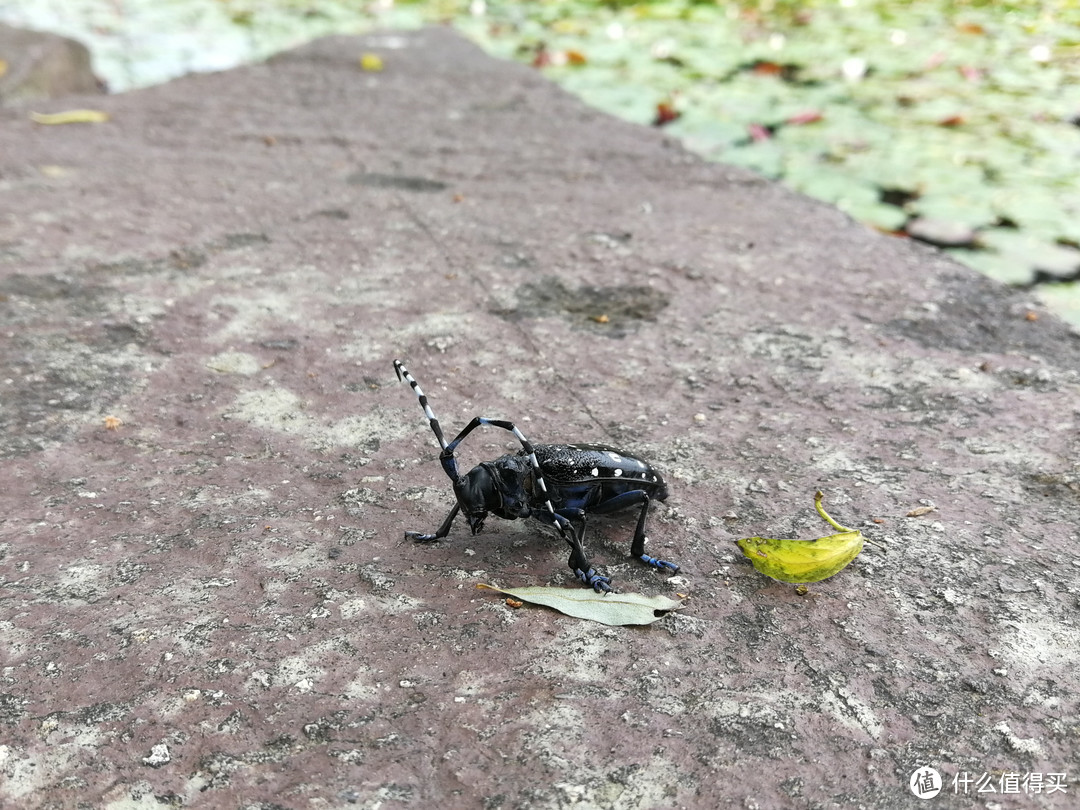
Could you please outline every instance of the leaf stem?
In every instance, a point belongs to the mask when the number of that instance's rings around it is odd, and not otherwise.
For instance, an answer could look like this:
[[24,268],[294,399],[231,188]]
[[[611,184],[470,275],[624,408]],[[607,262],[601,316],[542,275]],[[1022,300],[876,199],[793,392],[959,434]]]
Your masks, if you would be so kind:
[[841,525],[832,518],[824,509],[822,505],[823,493],[817,490],[814,497],[815,507],[820,516],[830,525],[840,531],[847,532],[856,531]]

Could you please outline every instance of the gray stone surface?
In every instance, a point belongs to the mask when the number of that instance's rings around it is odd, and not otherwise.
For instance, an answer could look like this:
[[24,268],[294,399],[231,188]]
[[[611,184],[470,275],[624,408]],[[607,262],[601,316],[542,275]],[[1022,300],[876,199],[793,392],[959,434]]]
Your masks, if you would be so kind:
[[[23,109],[0,110],[0,453],[0,774],[0,805],[24,807],[482,807],[487,808],[1072,807],[1080,786],[1077,659],[1080,343],[1059,321],[928,249],[869,232],[835,211],[739,170],[698,161],[662,135],[593,113],[525,67],[492,61],[445,29],[320,42],[259,65],[92,102],[112,114],[107,125],[35,128]],[[572,584],[561,541],[534,525],[494,520],[475,538],[461,527],[434,547],[404,542],[403,529],[434,529],[451,503],[433,437],[409,389],[394,379],[392,358],[405,359],[449,431],[478,414],[514,418],[534,441],[601,440],[637,449],[667,473],[672,497],[653,511],[650,549],[685,566],[673,579],[626,560],[631,519],[594,520],[589,539],[593,558],[624,591],[690,594],[689,608],[646,629],[612,629],[529,608],[514,610],[473,585]],[[833,516],[882,544],[806,595],[757,575],[731,542],[748,535],[813,537],[825,533],[811,502],[820,487]],[[951,778],[1067,774],[1067,791],[954,795]],[[935,765],[948,780],[942,796],[924,804],[907,787],[917,766]],[[466,466],[513,448],[506,433],[477,434],[463,449]],[[383,55],[383,73],[359,71],[362,51]]]
[[50,33],[25,30],[0,23],[0,59],[2,66],[0,73],[0,105],[59,97],[71,94],[104,92],[104,86],[92,71],[90,52],[84,45],[72,39]]

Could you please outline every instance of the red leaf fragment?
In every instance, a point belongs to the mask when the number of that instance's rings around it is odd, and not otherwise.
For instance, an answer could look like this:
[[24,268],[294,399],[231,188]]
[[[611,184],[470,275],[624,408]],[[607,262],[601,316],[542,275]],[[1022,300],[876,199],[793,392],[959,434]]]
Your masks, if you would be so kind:
[[947,57],[946,53],[942,51],[937,51],[929,57],[924,66],[924,70],[931,70],[938,67],[946,61]]
[[824,117],[821,111],[817,110],[808,110],[792,116],[787,119],[786,123],[790,125],[803,125],[821,121]]
[[766,126],[756,123],[750,123],[747,128],[751,139],[756,142],[768,141],[772,136],[772,132]]
[[552,63],[551,53],[544,44],[541,43],[536,49],[532,64],[533,68],[540,68],[548,66]]
[[544,42],[535,46],[533,58],[531,63],[534,68],[541,68],[551,66],[581,66],[587,64],[587,58],[582,51],[574,50],[550,50]]
[[984,72],[982,69],[969,65],[960,65],[957,69],[961,76],[966,80],[973,83],[981,81],[984,77]]

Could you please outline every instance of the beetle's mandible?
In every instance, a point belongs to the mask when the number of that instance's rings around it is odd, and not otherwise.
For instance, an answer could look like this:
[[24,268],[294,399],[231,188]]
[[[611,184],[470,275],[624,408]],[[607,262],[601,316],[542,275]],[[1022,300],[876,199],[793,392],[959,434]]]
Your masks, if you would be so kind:
[[[445,538],[459,512],[463,513],[474,536],[480,531],[489,513],[507,520],[531,517],[554,527],[571,548],[568,565],[581,582],[599,592],[611,592],[610,578],[593,569],[585,553],[583,543],[587,515],[602,515],[635,508],[639,511],[630,555],[654,568],[675,572],[680,569],[677,564],[650,556],[645,551],[646,538],[645,527],[650,501],[667,499],[668,491],[661,474],[646,462],[626,452],[602,444],[531,444],[512,422],[477,416],[449,443],[420,386],[400,361],[393,361],[399,379],[409,382],[441,447],[440,464],[453,484],[456,503],[435,533],[406,532],[407,537],[423,543]],[[510,431],[522,445],[521,451],[479,464],[463,476],[459,472],[454,450],[472,431],[481,426],[491,426]]]

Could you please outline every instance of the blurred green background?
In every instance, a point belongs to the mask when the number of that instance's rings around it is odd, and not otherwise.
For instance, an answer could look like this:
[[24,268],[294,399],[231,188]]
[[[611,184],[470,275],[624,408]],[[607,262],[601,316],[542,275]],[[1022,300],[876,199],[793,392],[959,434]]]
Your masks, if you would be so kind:
[[642,124],[658,126],[706,158],[747,166],[809,195],[828,201],[871,228],[929,242],[1001,282],[1023,288],[1080,328],[1080,0],[987,3],[980,0],[813,0],[799,3],[783,0],[622,2],[455,0],[436,2],[260,0],[0,0],[0,22],[73,36],[92,48],[96,70],[115,92],[156,83],[193,71],[226,69],[330,33],[358,33],[378,27],[413,27],[428,23],[452,24],[494,55],[525,61],[599,109]]

